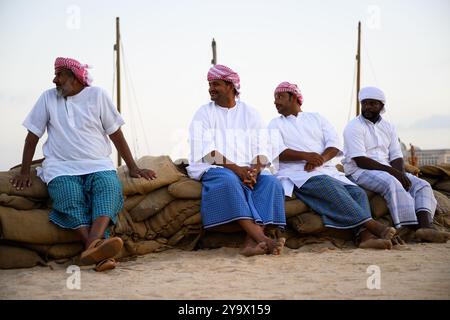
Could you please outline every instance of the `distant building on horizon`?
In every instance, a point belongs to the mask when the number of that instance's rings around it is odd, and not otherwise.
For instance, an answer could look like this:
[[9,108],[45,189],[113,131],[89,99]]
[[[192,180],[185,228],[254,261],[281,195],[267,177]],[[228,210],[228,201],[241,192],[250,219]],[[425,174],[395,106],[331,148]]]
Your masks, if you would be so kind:
[[411,145],[412,148],[408,149],[404,143],[400,141],[402,151],[405,161],[418,167],[427,165],[450,164],[450,149],[435,149],[423,150],[419,147]]

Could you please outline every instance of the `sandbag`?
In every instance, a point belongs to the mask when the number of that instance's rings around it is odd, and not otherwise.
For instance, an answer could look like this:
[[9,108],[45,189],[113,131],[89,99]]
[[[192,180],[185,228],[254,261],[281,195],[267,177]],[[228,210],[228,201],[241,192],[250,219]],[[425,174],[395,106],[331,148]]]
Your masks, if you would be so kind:
[[13,208],[5,207],[0,207],[0,239],[27,243],[40,244],[51,244],[75,242],[79,240],[75,231],[61,228],[49,221],[48,217],[50,210],[48,209],[43,210],[39,209],[29,210],[17,210]]
[[439,181],[434,184],[433,188],[447,195],[450,195],[450,179],[447,179]]
[[370,202],[371,213],[373,218],[379,218],[388,214],[389,214],[389,210],[387,206],[387,204],[383,197],[379,195],[375,195],[374,197],[370,199],[369,204]]
[[132,209],[142,201],[146,196],[144,193],[144,195],[138,194],[139,195],[134,195],[126,197],[125,196],[124,204],[124,208],[128,211],[130,211]]
[[171,202],[176,199],[168,192],[168,187],[163,187],[148,194],[132,209],[129,212],[133,220],[137,222],[145,220],[149,218],[154,215],[160,211]]
[[177,232],[182,226],[184,221],[188,218],[192,216],[200,211],[200,200],[175,200],[154,216],[147,220],[152,230],[153,230],[159,235],[165,238],[169,238]]
[[421,175],[427,176],[447,178],[450,178],[450,164],[441,164],[439,165],[429,165],[421,166],[420,169]]
[[186,225],[191,225],[202,224],[202,220],[200,212],[199,212],[190,217],[185,220],[183,224]]
[[149,193],[152,191],[168,185],[179,180],[184,174],[180,173],[172,162],[169,156],[145,156],[136,161],[139,168],[144,168],[153,170],[156,174],[157,178],[153,180],[147,180],[143,178],[133,178],[129,176],[128,168],[126,165],[122,166],[117,169],[118,175],[122,183],[124,195],[145,194]]
[[123,208],[118,214],[116,224],[111,228],[113,236],[114,235],[125,235],[132,236],[135,232],[135,227],[131,217],[130,216],[127,210]]
[[201,225],[192,225],[188,226],[184,226],[168,240],[168,245],[175,246],[180,249],[189,251],[194,250],[203,232]]
[[325,230],[322,219],[319,215],[311,211],[310,212],[306,212],[290,218],[287,221],[289,226],[299,233],[302,234],[316,234],[321,232]]
[[420,172],[420,169],[415,166],[412,165],[408,163],[404,163],[405,171],[416,176],[418,176]]
[[187,178],[183,178],[176,182],[171,184],[168,188],[168,191],[173,197],[181,199],[201,199],[202,188],[202,184],[195,180]]
[[52,259],[62,259],[71,258],[78,255],[83,251],[84,247],[81,242],[72,242],[74,243],[69,243],[50,245],[26,244],[22,245],[37,252],[43,257],[46,262]]
[[42,208],[46,206],[46,203],[41,201],[33,201],[27,198],[20,196],[9,195],[5,193],[1,194],[0,195],[0,206],[12,207],[13,208],[20,210],[28,210]]
[[36,175],[36,170],[33,168],[30,169],[30,172],[32,185],[21,190],[16,190],[9,181],[20,172],[20,168],[16,168],[16,169],[8,171],[0,172],[0,194],[5,193],[9,195],[15,195],[25,197],[40,198],[48,198],[48,193],[46,184]]
[[438,191],[434,190],[433,189],[433,193],[437,201],[436,215],[437,214],[446,215],[450,215],[450,199],[445,195]]
[[285,201],[285,210],[286,218],[289,218],[305,212],[310,211],[310,209],[305,203],[300,200],[296,199],[293,200]]
[[0,269],[23,268],[28,268],[33,267],[39,264],[42,265],[46,265],[45,261],[35,252],[29,249],[12,246],[0,244]]
[[245,232],[224,233],[211,231],[206,231],[203,236],[199,239],[198,247],[204,249],[214,249],[224,247],[228,247],[237,248],[242,246],[244,242],[246,236]]
[[168,246],[155,240],[141,241],[134,242],[134,241],[127,240],[124,244],[124,246],[126,249],[128,255],[143,255],[154,252],[160,252],[169,248]]

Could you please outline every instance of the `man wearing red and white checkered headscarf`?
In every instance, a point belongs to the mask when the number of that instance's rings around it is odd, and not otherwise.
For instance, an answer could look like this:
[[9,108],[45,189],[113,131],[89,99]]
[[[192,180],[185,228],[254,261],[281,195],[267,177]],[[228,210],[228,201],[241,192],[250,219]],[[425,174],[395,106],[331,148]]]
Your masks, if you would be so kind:
[[92,78],[87,69],[91,67],[86,64],[82,64],[78,61],[71,58],[57,57],[54,64],[55,72],[59,72],[65,69],[70,70],[82,85],[86,86],[90,86],[92,82]]
[[223,81],[231,83],[235,89],[236,97],[238,97],[240,93],[240,79],[238,74],[228,67],[223,65],[216,65],[212,67],[211,67],[207,75],[207,80],[210,82],[214,80],[223,80]]
[[280,254],[286,240],[282,238],[275,240],[268,238],[264,233],[265,224],[282,227],[286,224],[282,186],[266,167],[268,164],[267,131],[258,110],[235,98],[240,94],[240,80],[238,74],[226,66],[217,65],[210,68],[207,77],[211,102],[200,107],[192,119],[189,130],[191,151],[187,171],[192,179],[200,180],[203,186],[202,191],[201,215],[204,228],[226,227],[232,225],[240,226],[247,234],[241,253],[246,256],[269,253]]
[[330,228],[354,230],[356,237],[355,239],[361,248],[369,248],[390,249],[392,245],[391,239],[395,233],[395,229],[387,227],[372,219],[368,199],[364,191],[338,171],[330,160],[343,152],[337,133],[331,124],[322,116],[315,112],[302,112],[303,97],[297,85],[284,81],[275,88],[275,105],[280,116],[272,120],[268,126],[271,132],[273,151],[272,158],[279,158],[279,167],[277,171],[277,177],[283,184],[285,195],[290,196],[294,194],[314,211],[320,215],[325,226]]
[[20,173],[10,181],[18,191],[31,186],[30,165],[39,139],[47,132],[47,140],[43,147],[44,160],[41,167],[37,171],[38,176],[48,185],[48,192],[52,202],[52,210],[49,215],[49,221],[60,227],[74,230],[85,247],[80,261],[85,264],[96,264],[96,271],[102,271],[114,268],[116,263],[113,258],[120,250],[123,244],[120,238],[101,239],[109,235],[108,228],[116,223],[118,214],[123,206],[122,186],[117,174],[115,166],[110,157],[112,150],[110,140],[113,142],[118,152],[125,161],[130,176],[136,178],[142,177],[149,180],[157,177],[152,170],[139,168],[136,164],[121,130],[124,121],[106,92],[98,87],[90,86],[92,80],[87,71],[87,65],[79,63],[76,59],[58,57],[55,62],[55,76],[52,82],[57,86],[43,93],[23,123],[28,132],[23,153],[23,160]]
[[296,84],[292,84],[288,82],[283,82],[279,84],[275,90],[275,93],[283,92],[287,92],[291,93],[295,96],[297,97],[298,102],[300,106],[303,104],[303,97],[297,85]]

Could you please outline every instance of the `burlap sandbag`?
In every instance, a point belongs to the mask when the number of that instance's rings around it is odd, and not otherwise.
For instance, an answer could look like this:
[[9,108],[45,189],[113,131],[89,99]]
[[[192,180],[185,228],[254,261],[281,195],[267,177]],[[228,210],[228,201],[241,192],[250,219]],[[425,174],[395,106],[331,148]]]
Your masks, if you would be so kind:
[[435,190],[433,190],[434,195],[437,201],[436,215],[437,214],[449,215],[450,213],[450,200],[447,196],[440,192]]
[[434,184],[433,188],[447,195],[450,195],[450,179],[447,179],[439,181]]
[[144,193],[144,195],[138,194],[139,195],[134,195],[126,197],[125,196],[124,204],[124,208],[128,211],[130,211],[132,209],[142,201],[146,196]]
[[311,211],[307,212],[292,217],[287,220],[289,226],[299,233],[302,234],[316,234],[321,232],[325,230],[322,219],[319,215]]
[[169,248],[168,246],[157,241],[153,240],[143,241],[138,241],[136,242],[128,240],[124,243],[124,248],[125,246],[126,250],[129,255],[143,255],[154,252],[160,252]]
[[49,209],[43,210],[39,209],[29,210],[17,210],[13,208],[5,207],[0,207],[0,239],[27,243],[40,244],[48,244],[67,243],[79,241],[75,232],[76,231],[61,228],[49,221],[48,215],[50,211]]
[[419,168],[408,163],[405,163],[404,166],[405,167],[405,171],[416,176],[418,176],[420,172],[420,170]]
[[144,156],[136,162],[139,167],[153,170],[156,174],[157,178],[153,180],[147,180],[143,178],[133,178],[129,176],[129,172],[127,166],[125,165],[118,168],[118,174],[123,186],[123,191],[124,195],[145,194],[149,193],[152,191],[168,185],[179,180],[184,174],[180,173],[172,162],[169,156],[160,156],[156,157],[152,156]]
[[17,247],[6,245],[0,245],[0,269],[23,268],[28,268],[33,267],[39,264],[42,265],[46,265],[45,261],[34,251],[24,248]]
[[450,164],[443,164],[439,165],[435,165],[437,166],[431,165],[420,166],[420,171],[421,175],[427,176],[438,177],[443,177],[450,178]]
[[184,221],[188,218],[192,216],[200,211],[200,200],[175,200],[154,216],[147,220],[152,230],[153,230],[159,235],[165,238],[169,238],[181,229]]
[[383,197],[379,195],[375,195],[374,197],[370,199],[370,205],[372,217],[377,218],[379,218],[388,214],[389,214],[389,210],[387,206],[386,202]]
[[285,210],[286,218],[289,218],[305,212],[310,211],[310,209],[305,203],[300,200],[296,199],[292,199],[294,200],[285,201]]
[[27,198],[20,196],[9,195],[5,193],[1,194],[0,195],[0,206],[12,207],[13,208],[20,210],[29,210],[33,209],[42,208],[46,206],[46,203],[42,201],[33,201]]
[[114,235],[125,235],[132,236],[136,231],[135,232],[135,227],[131,217],[128,212],[124,207],[119,214],[118,213],[116,224],[111,228],[113,236]]
[[83,251],[84,247],[81,242],[75,242],[71,243],[60,244],[50,245],[26,244],[24,246],[37,252],[47,261],[53,259],[62,259],[71,258],[79,254]]
[[202,185],[201,183],[195,180],[187,178],[182,178],[181,180],[171,184],[168,188],[169,193],[176,198],[183,199],[201,199]]
[[202,220],[200,212],[198,213],[197,213],[185,220],[183,224],[186,225],[193,225],[202,224]]
[[189,226],[184,226],[168,240],[168,245],[176,247],[180,249],[189,251],[194,250],[201,236],[203,230],[201,225],[191,225]]
[[21,190],[17,190],[10,182],[13,177],[20,172],[20,169],[16,169],[9,171],[4,172],[0,172],[0,194],[5,193],[9,195],[15,195],[25,197],[40,198],[48,198],[47,185],[36,175],[36,171],[33,167],[30,171],[31,175],[31,179],[32,185]]
[[168,192],[168,187],[163,187],[148,194],[132,209],[129,212],[133,220],[137,222],[146,220],[160,211],[171,202],[176,199]]

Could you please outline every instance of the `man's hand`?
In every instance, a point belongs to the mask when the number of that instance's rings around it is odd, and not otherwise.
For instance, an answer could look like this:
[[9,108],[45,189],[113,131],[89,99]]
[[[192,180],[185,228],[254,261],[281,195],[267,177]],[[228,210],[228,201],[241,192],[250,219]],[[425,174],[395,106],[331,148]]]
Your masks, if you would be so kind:
[[407,192],[409,190],[411,186],[411,182],[405,173],[399,171],[394,169],[395,171],[391,173],[402,185]]
[[10,179],[10,183],[17,189],[15,190],[22,190],[27,187],[31,187],[32,183],[30,174],[19,174]]
[[304,169],[306,172],[310,172],[314,170],[317,166],[309,162],[307,162],[304,167]]
[[141,169],[137,167],[134,168],[130,169],[129,170],[129,175],[134,178],[144,178],[147,180],[152,180],[157,178],[156,174],[153,170],[147,169]]
[[323,156],[317,153],[313,152],[308,152],[305,157],[308,164],[309,163],[311,164],[308,166],[312,166],[313,165],[315,167],[321,166],[324,164],[325,160]]
[[256,182],[256,175],[257,177],[256,170],[255,170],[247,166],[243,166],[234,165],[227,167],[231,170],[240,178],[242,182],[250,188],[253,189],[253,186]]

